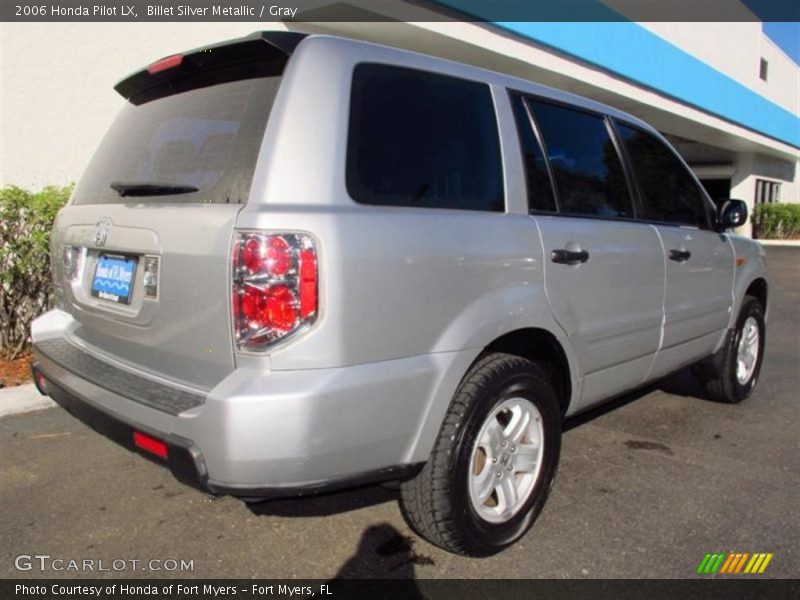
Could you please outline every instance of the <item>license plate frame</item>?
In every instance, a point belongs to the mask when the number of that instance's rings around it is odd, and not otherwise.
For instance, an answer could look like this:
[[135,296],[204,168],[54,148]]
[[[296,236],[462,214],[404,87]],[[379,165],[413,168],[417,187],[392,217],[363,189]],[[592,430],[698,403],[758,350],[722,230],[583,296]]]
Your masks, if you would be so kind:
[[96,298],[116,304],[129,305],[132,298],[136,272],[138,264],[138,257],[118,254],[103,253],[98,256],[91,284],[91,295]]

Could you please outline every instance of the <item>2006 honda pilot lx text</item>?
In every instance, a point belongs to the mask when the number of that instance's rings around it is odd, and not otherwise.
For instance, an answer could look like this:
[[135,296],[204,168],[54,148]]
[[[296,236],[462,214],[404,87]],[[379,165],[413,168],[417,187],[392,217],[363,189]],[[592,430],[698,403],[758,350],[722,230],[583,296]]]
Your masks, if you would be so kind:
[[691,364],[714,398],[734,404],[748,396],[756,383],[764,350],[767,295],[765,259],[759,245],[725,231],[746,222],[745,204],[730,200],[718,211],[682,160],[653,128],[613,108],[522,80],[414,53],[338,38],[273,31],[162,59],[115,86],[127,101],[55,224],[52,247],[57,306],[34,323],[36,385],[65,408],[112,439],[165,463],[178,479],[205,491],[253,500],[304,494],[384,480],[402,480],[402,507],[412,527],[432,542],[457,553],[483,555],[498,552],[522,536],[542,509],[557,470],[562,419]]

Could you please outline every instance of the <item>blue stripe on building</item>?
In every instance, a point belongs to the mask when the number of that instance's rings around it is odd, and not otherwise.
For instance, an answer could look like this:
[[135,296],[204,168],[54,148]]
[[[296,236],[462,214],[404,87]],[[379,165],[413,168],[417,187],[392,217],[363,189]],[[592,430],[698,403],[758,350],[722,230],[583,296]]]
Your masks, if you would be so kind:
[[[778,105],[635,23],[628,21],[611,21],[608,7],[597,4],[598,22],[504,22],[492,21],[491,24],[609,71],[694,107],[775,139],[800,148],[800,116]],[[481,9],[463,0],[438,0],[440,4],[468,12],[481,19]]]

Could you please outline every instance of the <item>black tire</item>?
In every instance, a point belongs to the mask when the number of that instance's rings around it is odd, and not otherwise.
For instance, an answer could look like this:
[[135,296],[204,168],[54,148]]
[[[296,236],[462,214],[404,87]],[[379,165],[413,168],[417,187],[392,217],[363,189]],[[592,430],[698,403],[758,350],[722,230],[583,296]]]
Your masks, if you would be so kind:
[[[493,353],[480,358],[465,376],[454,395],[430,457],[422,471],[413,479],[404,483],[401,489],[401,506],[407,522],[423,538],[447,551],[466,556],[486,556],[498,553],[522,537],[532,525],[544,506],[556,474],[561,442],[561,412],[556,392],[545,371],[530,360],[509,354]],[[501,402],[510,398],[522,398],[531,402],[540,413],[544,432],[544,447],[537,479],[527,500],[510,520],[500,524],[491,523],[478,515],[471,503],[468,487],[471,454],[477,436],[484,422]]]
[[[764,317],[764,310],[759,300],[751,296],[745,296],[733,334],[728,336],[725,346],[719,350],[720,355],[715,357],[718,367],[713,374],[701,374],[700,378],[709,399],[722,403],[735,404],[739,403],[751,395],[757,383],[763,361],[766,336]],[[758,352],[754,369],[749,379],[744,383],[740,383],[737,378],[737,352],[742,338],[744,325],[751,316],[757,324],[759,335]]]

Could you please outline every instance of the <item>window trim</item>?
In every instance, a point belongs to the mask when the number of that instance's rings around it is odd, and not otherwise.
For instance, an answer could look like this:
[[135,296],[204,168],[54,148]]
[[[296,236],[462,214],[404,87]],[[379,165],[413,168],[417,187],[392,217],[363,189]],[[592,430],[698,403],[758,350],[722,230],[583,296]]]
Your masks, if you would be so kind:
[[547,149],[529,105],[524,95],[508,90],[509,101],[512,105],[512,112],[514,109],[513,104],[518,101],[527,117],[530,128],[542,154],[546,170],[555,207],[553,211],[537,209],[531,206],[531,201],[527,171],[524,167],[524,148],[521,134],[517,125],[516,118],[514,118],[514,126],[516,130],[519,145],[520,155],[523,159],[523,168],[525,175],[526,202],[529,214],[556,215],[560,214],[560,200],[557,188],[547,152]]
[[[644,223],[652,225],[691,229],[705,231],[715,231],[712,225],[716,219],[717,210],[715,206],[697,177],[673,147],[640,126],[627,120],[616,117],[610,117],[614,124],[614,130],[619,136],[621,146],[626,157],[626,162],[630,161],[631,174],[633,178],[634,187],[638,203],[641,207],[641,216],[639,220]],[[705,218],[704,226],[700,226],[683,223],[678,223],[644,218],[644,204],[641,192],[627,145],[619,131],[618,126],[626,126],[654,139],[667,149],[679,162],[688,173],[699,191],[703,203]]]
[[[544,96],[518,90],[514,88],[508,88],[509,96],[520,96],[533,127],[534,133],[543,153],[557,208],[557,212],[536,210],[531,208],[529,198],[527,194],[527,178],[526,182],[526,198],[528,202],[529,214],[545,216],[561,216],[571,218],[582,218],[620,222],[640,222],[637,213],[638,206],[635,192],[631,184],[624,157],[620,145],[615,138],[613,130],[609,126],[610,116],[606,113]],[[534,101],[552,105],[564,109],[582,113],[599,118],[603,121],[610,138],[619,158],[626,180],[632,215],[631,217],[616,217],[566,212],[562,211],[560,194],[554,173],[551,165],[548,149],[537,120],[530,105]]]
[[613,117],[609,117],[609,126],[613,132],[619,151],[623,157],[624,167],[627,175],[630,188],[634,197],[633,201],[636,207],[636,220],[644,223],[651,224],[650,221],[644,218],[645,210],[640,187],[636,178],[630,155],[627,151],[627,147],[618,127],[618,120]]
[[[485,80],[473,79],[450,74],[452,73],[421,68],[395,62],[388,62],[377,60],[362,60],[352,64],[349,69],[350,77],[346,107],[347,115],[344,144],[344,186],[347,197],[354,205],[374,209],[426,211],[444,211],[448,214],[455,210],[461,213],[499,216],[511,214],[509,210],[508,193],[506,182],[506,167],[503,149],[503,138],[496,99],[491,84]],[[407,206],[392,204],[379,204],[363,202],[356,199],[348,182],[348,174],[351,152],[351,134],[353,130],[353,101],[355,97],[353,93],[356,81],[356,72],[360,66],[370,66],[401,69],[479,85],[487,89],[492,108],[496,133],[499,167],[499,177],[503,206],[502,210],[493,210],[441,207]]]
[[610,115],[605,114],[605,124],[621,162],[630,198],[633,213],[632,220],[641,221],[644,213],[644,208],[639,193],[637,182],[625,148],[624,142],[619,135],[614,120]]

